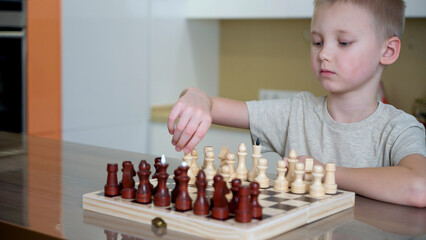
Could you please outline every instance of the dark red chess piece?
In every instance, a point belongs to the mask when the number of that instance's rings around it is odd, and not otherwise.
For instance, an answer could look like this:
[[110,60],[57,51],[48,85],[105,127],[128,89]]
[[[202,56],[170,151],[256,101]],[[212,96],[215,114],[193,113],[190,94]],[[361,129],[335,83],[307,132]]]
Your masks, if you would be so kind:
[[255,182],[251,182],[250,185],[251,195],[250,202],[250,206],[252,214],[252,218],[257,219],[262,219],[262,207],[259,203],[258,198],[259,193],[260,195],[259,187],[259,183]]
[[150,189],[149,178],[149,177],[151,173],[150,168],[151,166],[145,161],[147,160],[141,160],[139,167],[138,175],[140,183],[139,184],[138,189],[136,193],[136,201],[140,203],[146,204],[151,203],[152,197],[152,190]]
[[[153,175],[152,174],[152,179],[157,179],[158,173],[158,167],[160,163],[161,165],[161,157],[156,157],[154,161],[154,165],[155,171]],[[154,196],[157,190],[158,186],[158,182],[157,180],[157,185],[153,188],[152,195]]]
[[227,188],[226,183],[221,175],[215,175],[214,180],[214,189],[215,187],[213,198],[213,204],[214,206],[212,210],[212,217],[215,219],[224,220],[228,218],[229,217],[229,213],[228,202],[225,195],[229,193],[229,189]]
[[118,238],[118,233],[116,232],[105,229],[104,232],[106,235],[106,239],[109,240],[117,240]]
[[242,183],[240,179],[233,179],[231,183],[232,198],[228,205],[228,206],[230,213],[234,214],[236,209],[237,209],[238,205],[238,195],[239,187],[240,187]]
[[239,199],[238,207],[235,212],[235,220],[238,222],[242,223],[246,223],[251,222],[252,217],[250,207],[250,199],[249,201],[250,190],[249,186],[240,186],[238,195]]
[[131,161],[124,161],[122,165],[123,165],[123,169],[122,170],[123,174],[122,179],[122,187],[121,194],[122,198],[127,199],[131,199],[135,198],[136,189],[135,188],[135,182],[133,178],[136,174]]
[[173,190],[172,189],[171,198],[171,202],[174,203],[175,203],[177,197],[179,192],[179,183],[177,177],[181,175],[181,171],[178,166],[178,168],[174,171],[174,176],[173,178],[175,182],[175,186]]
[[[124,169],[124,167],[125,165],[129,163],[131,163],[131,161],[123,161],[122,164],[122,173]],[[120,193],[123,188],[123,185],[121,180],[119,183]],[[134,170],[133,169],[134,175],[133,176],[137,175],[136,174]]]
[[208,201],[205,195],[205,191],[207,186],[207,183],[205,174],[203,170],[200,170],[197,175],[196,179],[197,193],[197,198],[195,202],[194,203],[194,214],[199,215],[206,215],[209,213],[210,207],[208,203]]
[[179,184],[179,192],[177,197],[175,206],[176,210],[181,211],[186,211],[191,210],[192,206],[192,201],[189,195],[188,190],[188,183],[190,179],[190,178],[187,174],[189,168],[184,161],[183,163],[179,168],[181,172],[181,176],[177,177]]
[[154,205],[162,207],[169,206],[171,201],[169,191],[167,187],[167,181],[169,174],[167,173],[167,169],[169,165],[169,164],[164,161],[165,162],[161,162],[158,166],[158,172],[157,177],[158,181],[157,188],[156,192],[154,196]]
[[119,187],[117,177],[118,168],[118,164],[114,163],[116,164],[108,164],[107,167],[108,176],[107,177],[107,182],[104,187],[105,196],[107,196],[111,197],[119,195]]

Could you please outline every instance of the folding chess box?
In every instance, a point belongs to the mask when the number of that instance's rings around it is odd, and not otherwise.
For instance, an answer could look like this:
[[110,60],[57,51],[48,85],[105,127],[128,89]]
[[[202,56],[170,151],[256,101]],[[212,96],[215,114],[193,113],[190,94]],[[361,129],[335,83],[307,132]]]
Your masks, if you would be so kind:
[[[83,195],[83,209],[122,218],[129,220],[146,224],[150,224],[153,219],[158,217],[164,220],[167,224],[167,228],[177,231],[206,238],[223,239],[266,239],[286,232],[301,226],[326,217],[354,206],[355,202],[355,193],[340,190],[334,195],[325,195],[324,197],[316,198],[310,197],[309,194],[295,194],[276,191],[271,187],[261,190],[259,197],[259,202],[263,209],[263,218],[260,220],[253,219],[250,223],[240,223],[236,222],[232,214],[229,219],[223,221],[214,219],[209,215],[203,216],[195,215],[192,210],[184,212],[176,211],[173,204],[167,207],[158,207],[153,204],[141,204],[131,199],[124,199],[119,196],[113,197],[106,197],[103,190],[88,193]],[[193,202],[195,201],[197,194],[196,185],[188,185],[188,191]],[[214,190],[210,183],[206,190],[206,197],[210,199]],[[174,188],[174,182],[170,176],[167,184],[170,191]],[[153,184],[155,185],[156,180],[152,180]],[[244,186],[249,182],[243,182]]]

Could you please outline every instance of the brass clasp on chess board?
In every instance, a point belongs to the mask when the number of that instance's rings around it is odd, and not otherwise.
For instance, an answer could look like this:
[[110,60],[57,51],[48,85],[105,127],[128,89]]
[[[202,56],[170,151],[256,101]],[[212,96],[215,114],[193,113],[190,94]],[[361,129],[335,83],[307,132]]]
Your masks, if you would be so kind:
[[160,228],[167,228],[167,223],[161,218],[158,217],[154,218],[151,222],[153,226]]

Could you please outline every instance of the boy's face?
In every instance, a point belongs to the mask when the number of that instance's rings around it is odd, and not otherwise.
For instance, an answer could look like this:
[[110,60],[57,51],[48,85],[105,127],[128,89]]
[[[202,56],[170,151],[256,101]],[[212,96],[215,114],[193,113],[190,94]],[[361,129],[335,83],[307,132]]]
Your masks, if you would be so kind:
[[381,46],[379,44],[371,22],[371,18],[368,12],[361,7],[348,3],[337,3],[330,6],[324,5],[318,6],[314,14],[311,25],[311,36],[312,40],[311,53],[311,65],[317,79],[322,85],[324,89],[331,93],[339,93],[356,92],[361,93],[367,91],[371,91],[372,86],[378,83],[381,74],[380,67]]

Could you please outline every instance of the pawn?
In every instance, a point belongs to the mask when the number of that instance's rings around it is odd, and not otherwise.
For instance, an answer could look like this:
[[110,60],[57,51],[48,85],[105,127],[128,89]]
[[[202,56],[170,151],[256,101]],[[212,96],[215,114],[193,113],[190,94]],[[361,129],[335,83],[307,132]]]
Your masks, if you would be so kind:
[[253,150],[252,159],[253,161],[252,168],[248,174],[248,180],[253,182],[258,175],[259,171],[258,166],[258,162],[261,157],[262,157],[261,152],[261,147],[259,139],[257,139],[255,145],[253,145]]
[[136,174],[135,169],[134,171],[133,165],[131,161],[124,161],[122,165],[123,166],[122,173],[123,171],[122,178],[122,187],[121,194],[122,198],[127,199],[131,199],[135,198],[136,189],[135,188],[135,182],[133,178]]
[[192,160],[192,164],[191,168],[195,176],[197,176],[200,169],[197,164],[198,156],[198,151],[195,149],[193,149],[191,153],[193,159]]
[[259,203],[258,200],[258,196],[260,193],[259,188],[259,184],[256,182],[251,182],[250,184],[251,196],[250,203],[250,207],[252,214],[252,218],[257,219],[262,219],[262,207]]
[[208,201],[206,197],[205,192],[207,185],[206,177],[204,171],[200,170],[197,175],[196,180],[197,193],[197,197],[193,207],[194,213],[194,214],[199,215],[207,215],[209,212],[210,207],[208,203]]
[[306,188],[305,188],[307,193],[308,192],[311,184],[312,184],[312,177],[313,179],[312,173],[314,160],[311,158],[307,158],[305,161],[305,180],[304,180]]
[[[161,157],[156,157],[154,161],[154,167],[155,171],[153,175],[152,174],[152,179],[157,179],[158,173],[158,167],[161,162]],[[153,193],[152,191],[153,196],[154,196],[158,188],[158,182],[157,180],[157,184],[153,189]]]
[[150,168],[152,167],[145,161],[147,160],[141,160],[140,164],[139,165],[139,169],[137,173],[139,178],[139,184],[138,189],[135,195],[136,195],[136,201],[140,203],[145,204],[151,203],[152,199],[152,189],[149,183],[149,176],[151,173]]
[[228,165],[223,165],[225,166],[222,166],[221,170],[221,174],[228,188],[230,188],[230,169]]
[[304,194],[306,189],[305,188],[305,184],[303,180],[304,168],[304,164],[299,162],[295,164],[295,169],[294,171],[295,175],[295,179],[291,185],[291,192],[297,194]]
[[266,175],[267,164],[267,160],[264,158],[260,158],[258,164],[259,173],[257,177],[256,176],[255,181],[259,183],[261,189],[262,188],[268,188],[269,186],[269,179]]
[[105,196],[107,196],[111,197],[119,195],[119,186],[117,178],[118,166],[118,164],[108,164],[107,167],[107,171],[108,173],[107,178],[107,182],[104,187],[104,192]]
[[211,151],[207,151],[205,155],[205,161],[206,167],[205,165],[204,171],[206,175],[206,179],[208,180],[212,180],[215,175],[216,175],[216,171],[214,165],[214,153]]
[[296,150],[292,149],[289,154],[288,161],[289,167],[288,172],[286,178],[290,184],[291,183],[294,181],[295,177],[294,168],[295,170],[295,165],[298,161]]
[[195,178],[196,176],[193,171],[192,168],[193,157],[191,153],[187,153],[189,154],[185,154],[182,158],[184,162],[186,162],[189,167],[187,175],[191,178],[190,179],[188,184],[194,184],[195,182]]
[[235,214],[235,220],[238,222],[242,223],[246,223],[251,222],[252,217],[252,213],[250,207],[250,201],[249,197],[250,193],[250,189],[249,186],[240,186],[238,194],[239,199],[237,211],[236,209]]
[[283,160],[279,160],[277,163],[277,169],[278,175],[277,173],[277,178],[274,182],[274,190],[279,191],[288,192],[289,190],[289,186],[288,182],[285,177],[285,174],[287,170],[285,161]]
[[336,168],[335,163],[326,163],[325,168],[326,173],[325,174],[324,186],[326,195],[327,194],[336,194],[337,190],[337,185],[335,182],[335,174]]
[[226,163],[230,170],[230,176],[229,180],[232,181],[235,177],[236,179],[236,174],[234,169],[235,159],[235,154],[231,153],[230,152],[227,156],[227,158]]
[[172,189],[171,198],[171,202],[174,203],[175,203],[177,197],[179,192],[179,183],[178,178],[181,174],[181,171],[179,167],[174,171],[174,176],[173,178],[175,182],[175,186],[173,190]]
[[236,178],[238,178],[244,181],[248,179],[248,170],[246,166],[247,149],[244,143],[241,143],[239,146],[237,154],[238,160],[238,164],[236,170],[235,169],[236,174]]
[[207,163],[205,160],[207,151],[208,152],[212,152],[213,154],[213,159],[214,157],[214,151],[213,146],[205,146],[204,149],[203,154],[204,152],[204,159],[202,167],[203,171],[206,167]]
[[213,202],[212,217],[215,219],[224,220],[228,218],[229,216],[228,202],[226,196],[229,192],[229,190],[226,185],[221,175],[216,175],[214,178],[214,189]]
[[181,176],[177,177],[179,184],[179,192],[176,201],[175,207],[177,211],[186,211],[191,210],[192,206],[192,200],[189,195],[188,190],[188,183],[190,179],[187,174],[189,167],[186,162],[182,162],[182,164],[179,168],[181,172]]
[[234,214],[236,209],[237,209],[238,205],[238,195],[239,187],[240,187],[242,183],[240,179],[236,178],[238,179],[233,179],[231,183],[232,187],[231,188],[232,194],[232,198],[228,205],[228,206],[230,213]]
[[325,189],[321,181],[324,174],[323,171],[323,167],[320,165],[315,165],[313,169],[313,173],[312,174],[314,179],[312,184],[310,187],[310,196],[315,197],[323,197],[325,194]]
[[167,187],[167,180],[169,175],[167,172],[167,168],[169,165],[166,161],[164,155],[164,153],[161,158],[161,162],[158,167],[158,173],[157,177],[158,181],[158,187],[156,192],[154,196],[154,205],[162,207],[169,206],[171,201],[169,191]]

